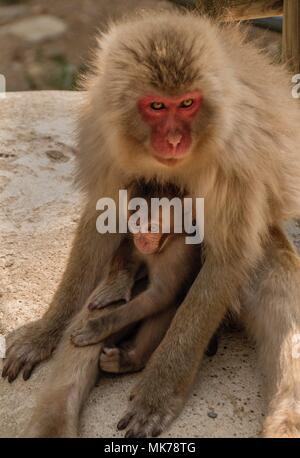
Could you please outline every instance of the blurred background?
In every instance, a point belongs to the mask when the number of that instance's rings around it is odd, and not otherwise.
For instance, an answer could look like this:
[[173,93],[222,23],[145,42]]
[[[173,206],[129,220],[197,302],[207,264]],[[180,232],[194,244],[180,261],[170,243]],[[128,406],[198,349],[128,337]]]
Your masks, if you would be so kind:
[[[168,4],[170,8],[177,4],[193,5],[194,0],[0,0],[0,74],[6,76],[7,91],[39,90],[46,89],[67,90],[75,88],[78,74],[85,71],[87,62],[91,51],[95,46],[95,37],[98,29],[103,30],[108,22],[139,7],[153,7],[157,8]],[[271,27],[277,31],[270,31],[260,27],[252,26],[250,33],[252,39],[259,38],[260,46],[268,48],[276,60],[281,53],[281,26]],[[265,22],[259,26],[265,26]]]

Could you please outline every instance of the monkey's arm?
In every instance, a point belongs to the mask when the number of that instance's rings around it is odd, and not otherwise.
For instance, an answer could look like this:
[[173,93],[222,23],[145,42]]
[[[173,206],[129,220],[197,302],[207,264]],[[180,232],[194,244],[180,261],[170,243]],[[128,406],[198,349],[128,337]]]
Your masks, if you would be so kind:
[[175,304],[178,300],[178,296],[184,286],[187,279],[190,275],[188,264],[191,260],[185,255],[191,253],[184,248],[184,239],[172,243],[172,249],[177,255],[175,256],[169,249],[162,253],[156,256],[149,267],[150,283],[147,289],[128,303],[120,307],[116,310],[104,315],[100,313],[100,317],[95,316],[88,321],[84,326],[78,329],[73,333],[72,338],[73,343],[78,346],[83,346],[100,342],[129,325],[149,317]]
[[170,301],[163,300],[155,295],[151,290],[147,290],[139,296],[128,303],[128,304],[121,305],[117,311],[110,312],[104,315],[97,316],[88,320],[83,326],[75,330],[72,335],[72,342],[77,346],[84,346],[100,342],[121,330],[131,324],[135,323],[156,313],[169,306],[170,305]]
[[7,377],[9,382],[14,381],[22,369],[24,381],[29,378],[34,367],[43,360],[49,357],[59,341],[63,331],[71,318],[80,308],[95,285],[95,280],[99,275],[105,263],[120,243],[120,237],[116,234],[108,235],[100,235],[96,229],[96,213],[87,207],[81,218],[73,244],[66,270],[58,289],[48,310],[40,320],[28,324],[13,332],[8,338],[7,358],[3,369],[2,376]]

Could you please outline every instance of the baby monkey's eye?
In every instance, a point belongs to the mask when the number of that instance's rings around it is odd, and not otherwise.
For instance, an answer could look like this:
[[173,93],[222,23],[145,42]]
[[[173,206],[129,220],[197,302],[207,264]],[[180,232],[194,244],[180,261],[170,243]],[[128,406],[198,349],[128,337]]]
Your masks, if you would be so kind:
[[153,110],[161,110],[165,108],[165,105],[161,102],[152,102],[154,103],[150,103],[152,104],[150,105]]
[[182,101],[180,105],[180,107],[184,108],[188,108],[192,106],[194,102],[193,99],[187,99],[183,101]]

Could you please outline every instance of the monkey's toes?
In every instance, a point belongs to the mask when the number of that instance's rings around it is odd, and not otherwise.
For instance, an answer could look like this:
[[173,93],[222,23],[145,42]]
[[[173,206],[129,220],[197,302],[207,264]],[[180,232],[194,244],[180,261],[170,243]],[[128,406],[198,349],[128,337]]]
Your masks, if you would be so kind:
[[119,422],[117,426],[117,430],[127,430],[125,434],[126,438],[156,437],[160,435],[172,421],[175,416],[175,412],[170,408],[162,404],[164,403],[156,402],[152,403],[150,398],[149,403],[146,397],[141,397],[137,395],[131,402],[130,400],[129,408],[123,417]]
[[119,422],[117,426],[118,430],[127,430],[125,434],[125,438],[140,438],[155,437],[159,436],[172,420],[172,416],[162,410],[158,409],[156,410],[152,408],[139,406],[133,404],[131,409],[129,409],[122,419]]
[[120,352],[119,348],[115,347],[104,347],[100,355],[100,362],[99,360],[100,369],[104,371],[104,372],[113,373],[119,373],[121,368],[120,367]]
[[110,305],[110,302],[102,301],[94,300],[96,301],[91,301],[88,305],[89,310],[92,310],[90,311],[101,309],[106,307]]
[[88,333],[78,330],[80,331],[74,331],[71,335],[71,342],[76,346],[80,347],[89,345],[91,342],[92,336]]
[[23,378],[25,381],[29,379],[34,368],[42,361],[49,358],[55,346],[55,339],[47,337],[47,333],[41,331],[39,327],[34,323],[31,324],[16,330],[8,337],[9,344],[7,349],[6,358],[2,372],[2,377],[7,379],[10,384],[16,379],[20,372],[23,372]]

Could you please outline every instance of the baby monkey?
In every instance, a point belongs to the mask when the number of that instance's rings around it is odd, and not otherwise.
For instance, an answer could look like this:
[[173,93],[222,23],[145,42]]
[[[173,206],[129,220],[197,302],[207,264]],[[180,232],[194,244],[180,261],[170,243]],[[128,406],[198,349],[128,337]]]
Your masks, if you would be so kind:
[[[174,196],[183,199],[184,195],[178,188],[172,185],[158,185],[154,183],[133,183],[129,188],[130,198],[143,197],[149,206],[147,231],[130,234],[124,239],[109,265],[100,283],[88,299],[88,306],[96,316],[90,319],[84,327],[75,331],[72,335],[72,341],[77,346],[84,346],[106,340],[100,359],[100,368],[105,371],[117,373],[138,371],[144,367],[148,360],[163,338],[182,300],[201,269],[201,245],[185,244],[186,232],[175,233],[175,215],[174,208],[170,206],[170,233],[164,233],[162,222],[163,213],[161,207],[156,218],[150,213],[151,199],[166,197],[171,200]],[[148,285],[144,291],[132,298],[133,287],[144,267],[147,269]],[[127,303],[114,308],[109,307],[107,313],[95,311],[121,300]],[[118,342],[139,323],[133,337],[120,343]],[[217,342],[213,338],[207,353],[212,356],[216,351]]]

